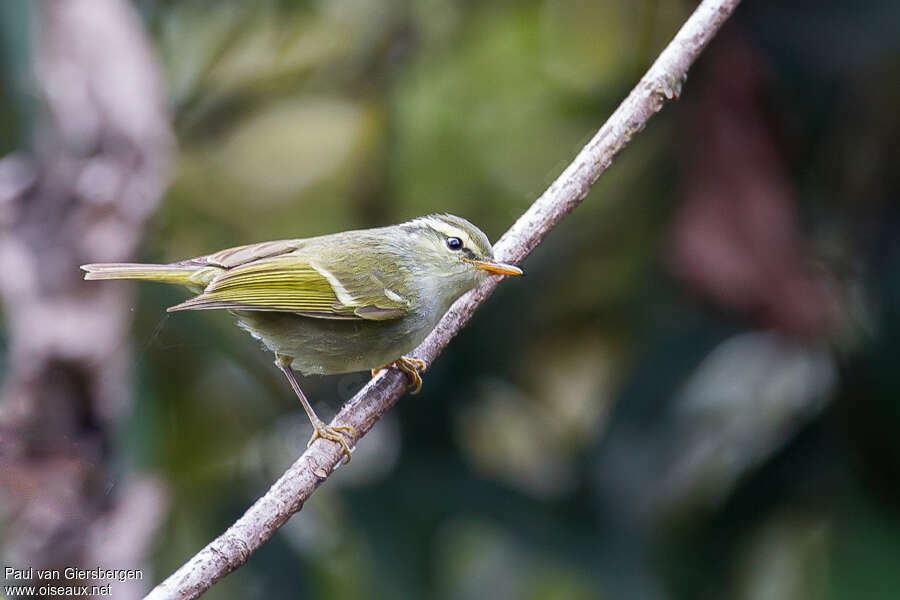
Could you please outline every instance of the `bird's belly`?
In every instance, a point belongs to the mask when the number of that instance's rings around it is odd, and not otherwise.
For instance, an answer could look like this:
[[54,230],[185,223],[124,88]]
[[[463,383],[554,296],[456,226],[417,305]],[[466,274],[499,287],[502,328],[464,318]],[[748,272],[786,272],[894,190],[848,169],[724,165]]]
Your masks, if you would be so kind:
[[372,369],[389,363],[416,347],[425,337],[433,325],[413,315],[389,321],[345,320],[310,318],[289,313],[253,311],[234,311],[238,319],[238,324],[262,342],[269,350],[293,358],[292,367],[304,374],[334,374]]

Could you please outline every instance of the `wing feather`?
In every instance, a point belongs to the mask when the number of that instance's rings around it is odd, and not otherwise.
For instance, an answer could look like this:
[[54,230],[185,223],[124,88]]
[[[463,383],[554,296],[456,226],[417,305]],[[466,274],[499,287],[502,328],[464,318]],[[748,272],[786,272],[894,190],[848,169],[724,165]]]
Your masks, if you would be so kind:
[[400,318],[410,308],[406,300],[394,293],[389,297],[383,285],[376,277],[365,273],[336,273],[310,261],[298,252],[285,255],[260,258],[240,265],[223,272],[211,281],[202,294],[170,308],[168,311],[218,309],[291,312],[314,318],[384,320]]

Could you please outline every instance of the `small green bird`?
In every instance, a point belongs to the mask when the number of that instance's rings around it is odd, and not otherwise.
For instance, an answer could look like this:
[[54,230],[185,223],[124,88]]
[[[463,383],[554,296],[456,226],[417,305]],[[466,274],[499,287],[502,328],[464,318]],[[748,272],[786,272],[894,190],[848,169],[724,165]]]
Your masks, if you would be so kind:
[[349,461],[351,449],[341,431],[354,432],[350,426],[330,427],[318,418],[296,380],[294,369],[303,374],[335,374],[371,369],[373,375],[382,368],[394,366],[405,372],[418,392],[426,363],[403,355],[419,345],[457,298],[491,275],[522,275],[520,268],[495,261],[488,237],[471,222],[451,214],[424,216],[399,225],[346,232],[312,238],[271,241],[232,248],[204,256],[168,264],[105,263],[82,265],[87,280],[120,279],[145,280],[185,285],[197,295],[167,311],[227,309],[237,316],[238,324],[275,354],[275,364],[284,372],[315,429],[308,445],[320,437],[339,443]]

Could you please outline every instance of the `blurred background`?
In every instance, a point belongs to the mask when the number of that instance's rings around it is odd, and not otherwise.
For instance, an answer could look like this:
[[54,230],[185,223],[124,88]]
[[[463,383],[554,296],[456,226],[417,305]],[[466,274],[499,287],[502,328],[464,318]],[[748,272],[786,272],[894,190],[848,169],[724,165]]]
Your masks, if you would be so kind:
[[[529,277],[506,281],[429,371],[422,394],[404,397],[300,512],[239,570],[209,590],[207,598],[682,599],[891,599],[900,595],[900,272],[898,146],[900,129],[900,4],[891,0],[745,2],[692,69],[681,99],[650,122],[577,208],[523,264]],[[244,243],[388,224],[444,210],[467,217],[496,239],[550,183],[623,98],[696,5],[683,0],[429,0],[189,1],[161,0],[9,0],[0,4],[0,551],[4,566],[141,568],[144,582],[113,584],[114,598],[138,598],[233,522],[303,450],[310,424],[269,356],[222,312],[165,314],[186,292],[161,285],[81,282],[79,263],[121,260],[172,261]],[[357,374],[304,381],[321,414],[331,416],[368,378]]]

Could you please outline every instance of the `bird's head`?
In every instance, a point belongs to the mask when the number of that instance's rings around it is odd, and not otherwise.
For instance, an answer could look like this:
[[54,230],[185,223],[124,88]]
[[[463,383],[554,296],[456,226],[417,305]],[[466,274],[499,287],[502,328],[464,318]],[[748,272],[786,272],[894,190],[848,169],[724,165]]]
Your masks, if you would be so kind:
[[449,214],[434,214],[415,219],[401,225],[401,229],[411,236],[415,249],[416,265],[421,271],[421,277],[431,277],[442,288],[453,293],[454,299],[491,275],[522,275],[522,270],[515,266],[496,261],[493,256],[492,247],[486,235],[477,227],[465,219]]

